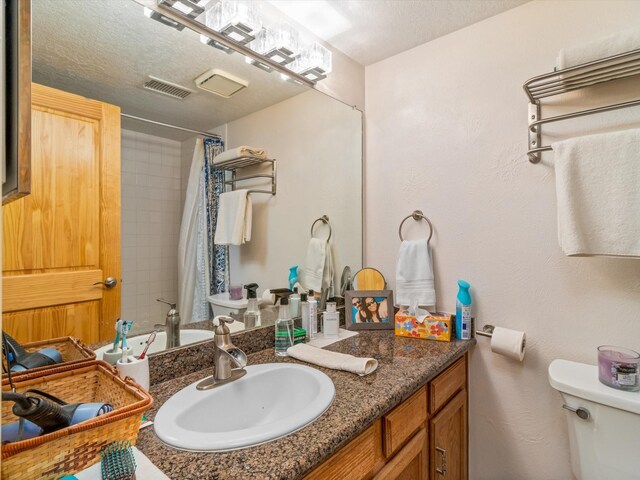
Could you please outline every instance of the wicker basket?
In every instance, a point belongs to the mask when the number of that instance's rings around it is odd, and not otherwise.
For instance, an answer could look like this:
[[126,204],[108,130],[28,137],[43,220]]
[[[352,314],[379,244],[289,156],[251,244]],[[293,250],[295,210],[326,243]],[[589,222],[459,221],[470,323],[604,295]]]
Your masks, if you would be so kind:
[[[13,380],[17,393],[36,388],[58,397],[69,403],[86,402],[108,402],[114,407],[113,411],[95,418],[33,439],[2,445],[2,479],[58,479],[62,476],[75,473],[99,461],[99,452],[102,447],[116,440],[129,440],[135,445],[143,413],[152,405],[152,397],[130,378],[120,379],[115,368],[102,361],[92,361],[69,366],[53,368],[45,371],[23,374]],[[2,402],[2,424],[18,420],[11,412],[13,402]],[[10,390],[8,379],[4,378],[2,384],[3,391]]]
[[[55,368],[64,367],[91,360],[95,360],[96,356],[95,352],[87,347],[79,340],[73,337],[59,337],[61,338],[50,339],[21,345],[28,352],[35,352],[45,348],[53,348],[59,351],[62,357],[62,362],[58,364],[34,368],[21,372],[16,372],[12,374],[14,378],[29,373],[38,372]],[[7,375],[3,374],[3,381]]]

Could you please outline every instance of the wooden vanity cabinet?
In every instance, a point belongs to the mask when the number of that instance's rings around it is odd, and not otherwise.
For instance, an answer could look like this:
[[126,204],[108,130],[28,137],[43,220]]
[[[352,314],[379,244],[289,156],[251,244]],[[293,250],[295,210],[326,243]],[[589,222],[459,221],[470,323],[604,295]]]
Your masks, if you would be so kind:
[[466,354],[429,383],[421,387],[406,400],[376,421],[366,430],[309,474],[305,479],[392,480],[466,480],[468,476],[467,379],[467,358]]

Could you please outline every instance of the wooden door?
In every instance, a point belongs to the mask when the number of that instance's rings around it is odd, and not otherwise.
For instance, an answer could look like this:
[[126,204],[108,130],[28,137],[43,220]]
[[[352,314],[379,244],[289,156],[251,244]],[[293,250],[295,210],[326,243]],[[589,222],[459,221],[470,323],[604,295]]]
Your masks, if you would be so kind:
[[[32,91],[32,193],[6,206],[3,212],[2,266],[3,270],[3,329],[19,341],[24,342],[71,335],[91,344],[112,337],[114,320],[120,315],[120,111],[118,107],[35,84]],[[95,283],[104,281],[108,277],[114,277],[118,283],[111,290]]]
[[376,476],[374,480],[427,480],[429,475],[428,466],[428,448],[426,431],[423,427],[384,467]]
[[429,423],[430,440],[429,444],[430,458],[430,480],[467,480],[467,405],[466,390],[461,390]]

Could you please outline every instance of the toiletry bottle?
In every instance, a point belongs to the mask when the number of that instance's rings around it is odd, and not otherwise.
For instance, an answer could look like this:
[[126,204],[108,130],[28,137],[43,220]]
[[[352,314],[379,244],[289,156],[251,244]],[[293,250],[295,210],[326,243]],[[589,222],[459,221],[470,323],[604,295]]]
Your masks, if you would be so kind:
[[289,282],[289,289],[292,291],[295,285],[299,280],[298,270],[298,266],[292,266],[290,268],[288,280]]
[[318,330],[318,308],[317,301],[313,290],[310,290],[308,295],[309,313],[309,338],[314,340],[317,336]]
[[471,309],[472,299],[469,291],[470,285],[469,283],[463,280],[458,280],[459,289],[456,302],[456,339],[470,340],[471,336]]
[[245,329],[249,328],[253,328],[261,325],[261,316],[258,304],[257,295],[256,291],[259,285],[255,283],[251,283],[244,286],[247,291],[248,307],[244,314],[244,323]]
[[327,310],[323,314],[323,333],[325,338],[335,338],[339,337],[339,314],[336,310],[336,302],[327,302],[326,306]]
[[298,288],[294,286],[293,291],[294,293],[290,295],[289,300],[290,313],[292,318],[300,317],[300,310],[299,312],[300,302],[300,295],[298,292]]
[[278,356],[288,356],[287,349],[294,345],[294,326],[292,318],[291,320],[288,298],[288,294],[284,294],[280,300],[279,314],[275,324],[275,354]]
[[308,297],[307,293],[303,293],[300,295],[301,299],[300,307],[301,313],[301,327],[305,330],[306,334],[305,341],[309,342],[310,336],[310,329],[309,312],[309,308]]

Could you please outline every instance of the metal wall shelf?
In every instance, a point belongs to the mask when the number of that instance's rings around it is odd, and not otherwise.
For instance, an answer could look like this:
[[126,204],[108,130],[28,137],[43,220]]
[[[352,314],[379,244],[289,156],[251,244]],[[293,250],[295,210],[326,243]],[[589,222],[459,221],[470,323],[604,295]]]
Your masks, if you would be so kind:
[[[263,193],[276,195],[277,183],[277,161],[274,159],[266,159],[255,157],[248,156],[241,157],[214,164],[213,167],[231,172],[231,179],[225,181],[225,185],[231,185],[232,190],[236,190],[237,182],[258,178],[267,178],[271,179],[271,190],[263,190],[249,189],[247,193]],[[271,174],[264,173],[254,174],[238,177],[237,174],[238,170],[246,167],[253,166],[269,164],[271,168]]]
[[528,152],[529,162],[538,163],[541,157],[541,152],[551,150],[551,146],[541,146],[541,126],[545,124],[635,106],[640,106],[640,99],[546,118],[541,118],[541,99],[585,88],[590,86],[636,75],[640,75],[640,49],[632,51],[534,77],[528,80],[523,86],[525,92],[529,99],[528,118]]

